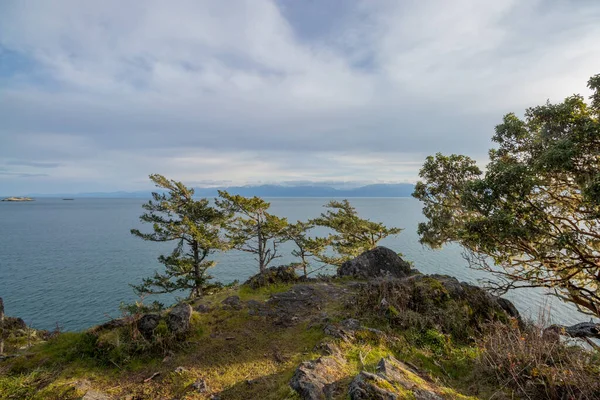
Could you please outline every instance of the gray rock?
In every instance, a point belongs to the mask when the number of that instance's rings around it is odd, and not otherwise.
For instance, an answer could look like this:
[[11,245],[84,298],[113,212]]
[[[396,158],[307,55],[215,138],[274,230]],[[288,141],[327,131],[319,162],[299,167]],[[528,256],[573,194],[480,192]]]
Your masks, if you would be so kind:
[[290,382],[290,387],[296,391],[302,400],[321,400],[327,398],[328,386],[334,383],[338,379],[336,372],[341,370],[343,361],[341,358],[329,356],[301,363],[295,372]]
[[176,334],[181,334],[185,333],[189,331],[192,312],[192,308],[189,304],[181,303],[176,306],[172,308],[167,317],[167,325],[170,331]]
[[300,279],[296,273],[296,267],[293,265],[289,265],[285,266],[273,267],[268,268],[263,272],[249,278],[244,284],[249,286],[254,289],[265,286],[277,283],[292,283],[296,282]]
[[341,339],[347,342],[354,339],[354,332],[363,329],[359,321],[355,319],[350,318],[342,321],[338,324],[329,323],[325,325],[323,329],[325,334],[333,337]]
[[191,384],[191,388],[195,390],[196,392],[200,393],[204,393],[208,391],[208,386],[205,380],[201,379],[200,379],[195,382]]
[[420,389],[413,391],[414,397],[415,395],[415,400],[442,400],[444,399],[435,393],[430,391]]
[[349,276],[366,279],[380,276],[407,277],[411,272],[410,264],[401,259],[393,250],[380,246],[366,252],[357,257],[342,264],[338,272],[338,276]]
[[382,358],[377,366],[377,375],[363,371],[355,377],[349,387],[349,395],[351,400],[394,400],[400,398],[398,393],[386,388],[400,387],[411,392],[416,400],[443,400],[440,396],[433,392],[422,388],[417,387],[417,383],[409,376],[413,374],[417,375],[417,372],[405,364],[390,356],[386,358]]
[[410,372],[417,373],[403,363],[390,356],[391,357],[382,358],[379,362],[377,366],[377,372],[379,376],[391,382],[397,383],[401,385],[405,388],[411,390],[417,385],[412,381],[408,379],[404,373],[403,375],[401,368]]
[[515,318],[518,320],[522,319],[521,318],[519,312],[513,304],[512,302],[506,299],[501,297],[497,297],[496,300],[499,305],[510,317]]
[[196,311],[202,313],[207,313],[211,311],[213,309],[208,305],[204,304],[200,304],[195,307],[195,309]]
[[81,399],[82,400],[110,400],[113,398],[101,392],[94,390],[88,390],[85,394]]
[[363,371],[354,378],[349,387],[348,394],[351,400],[394,400],[398,399],[398,395],[379,386],[385,386],[388,382],[379,376],[365,371]]
[[91,389],[91,384],[88,380],[84,379],[84,380],[76,382],[74,386],[77,390],[84,391],[85,393],[81,398],[81,400],[110,400],[113,398],[97,390]]
[[158,325],[160,321],[160,316],[157,314],[145,314],[139,319],[137,323],[137,327],[141,334],[147,339],[151,339],[153,335],[154,331]]
[[239,296],[230,296],[221,302],[225,307],[233,309],[238,310],[242,309],[242,304],[240,299]]

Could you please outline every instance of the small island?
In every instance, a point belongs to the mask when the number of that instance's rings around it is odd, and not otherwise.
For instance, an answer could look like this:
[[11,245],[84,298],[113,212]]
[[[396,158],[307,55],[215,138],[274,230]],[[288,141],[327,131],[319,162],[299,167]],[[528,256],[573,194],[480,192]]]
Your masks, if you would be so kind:
[[22,202],[33,201],[35,200],[29,197],[8,197],[3,199],[2,200],[2,201],[15,202]]

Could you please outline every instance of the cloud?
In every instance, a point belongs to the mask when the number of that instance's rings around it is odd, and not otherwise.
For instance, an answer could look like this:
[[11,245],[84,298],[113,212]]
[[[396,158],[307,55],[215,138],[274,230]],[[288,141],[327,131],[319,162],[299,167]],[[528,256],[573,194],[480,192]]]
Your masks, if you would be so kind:
[[23,160],[19,161],[9,161],[6,163],[7,165],[20,166],[26,166],[40,168],[55,168],[61,165],[59,164],[61,163],[53,162],[46,162],[30,161]]
[[38,174],[28,173],[10,172],[0,171],[0,176],[14,177],[19,178],[28,178],[41,177],[45,177],[49,175],[45,174]]
[[[495,126],[503,114],[550,100],[557,101],[573,93],[586,93],[585,82],[600,66],[600,4],[594,1],[567,2],[555,0],[500,0],[492,3],[473,0],[443,1],[302,1],[282,0],[180,1],[176,5],[156,0],[123,2],[111,0],[84,5],[76,0],[59,0],[52,2],[7,0],[0,8],[0,163],[30,168],[25,173],[52,166],[52,174],[29,183],[55,190],[126,189],[147,183],[147,174],[157,172],[193,182],[231,181],[236,184],[264,181],[315,180],[415,181],[422,158],[437,151],[464,153],[484,159]],[[16,184],[5,175],[0,181],[6,188]]]

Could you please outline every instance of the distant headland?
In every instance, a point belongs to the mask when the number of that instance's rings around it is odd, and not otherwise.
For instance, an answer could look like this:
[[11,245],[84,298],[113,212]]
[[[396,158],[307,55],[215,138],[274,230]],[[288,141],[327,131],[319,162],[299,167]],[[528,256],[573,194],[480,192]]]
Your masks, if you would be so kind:
[[[231,193],[246,196],[256,196],[269,198],[278,197],[291,197],[298,198],[303,197],[344,198],[369,197],[411,197],[415,185],[408,183],[395,183],[371,184],[362,186],[341,188],[328,185],[321,185],[317,183],[286,185],[273,184],[238,186],[206,187],[194,187],[196,197],[217,197],[219,190],[226,190]],[[136,191],[97,192],[45,194],[41,193],[23,193],[29,196],[39,198],[126,198],[147,198],[151,196],[151,190]]]

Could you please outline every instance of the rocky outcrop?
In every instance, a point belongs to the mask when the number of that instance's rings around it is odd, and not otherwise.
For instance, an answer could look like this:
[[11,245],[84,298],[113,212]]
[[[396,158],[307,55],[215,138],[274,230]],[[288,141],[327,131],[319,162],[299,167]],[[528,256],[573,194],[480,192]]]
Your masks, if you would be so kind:
[[172,308],[167,317],[167,326],[171,332],[178,335],[187,333],[189,331],[192,313],[192,308],[189,304],[181,303],[176,306]]
[[161,323],[166,325],[169,333],[179,336],[186,334],[190,328],[191,320],[193,309],[188,303],[180,303],[174,307],[166,314],[144,314],[137,322],[137,328],[144,337],[148,340],[152,340],[155,334],[155,330]]
[[361,284],[357,301],[362,312],[369,315],[376,313],[385,318],[396,328],[407,329],[418,325],[421,330],[435,329],[447,334],[451,334],[456,340],[465,340],[481,330],[484,324],[494,321],[506,322],[511,318],[519,319],[518,312],[510,301],[492,295],[482,288],[459,281],[455,278],[443,275],[430,275],[416,274],[405,278],[377,278]]
[[338,276],[350,276],[365,279],[383,276],[402,277],[408,276],[411,272],[410,264],[405,261],[397,254],[392,250],[388,248],[380,246],[366,252],[357,257],[342,264],[338,271]]
[[254,289],[272,284],[281,283],[293,283],[298,281],[299,279],[294,266],[281,266],[277,267],[268,268],[262,273],[253,276],[244,283]]
[[386,358],[382,358],[377,366],[377,373],[375,374],[363,371],[356,376],[351,383],[348,389],[348,394],[351,400],[392,400],[409,398],[413,398],[417,400],[443,400],[435,391],[439,389],[419,376],[417,372],[403,363],[390,356]]
[[143,337],[149,340],[152,339],[155,330],[160,322],[160,315],[156,314],[146,314],[141,317],[137,322],[137,327]]
[[301,363],[295,372],[290,382],[290,386],[299,394],[301,399],[306,400],[318,400],[330,398],[330,393],[333,391],[335,382],[344,374],[342,372],[345,361],[336,352],[336,354]]
[[226,308],[237,310],[242,310],[243,306],[239,297],[240,296],[230,296],[221,302],[225,309]]

